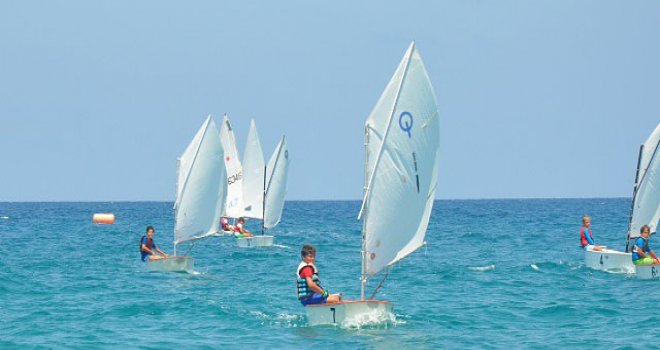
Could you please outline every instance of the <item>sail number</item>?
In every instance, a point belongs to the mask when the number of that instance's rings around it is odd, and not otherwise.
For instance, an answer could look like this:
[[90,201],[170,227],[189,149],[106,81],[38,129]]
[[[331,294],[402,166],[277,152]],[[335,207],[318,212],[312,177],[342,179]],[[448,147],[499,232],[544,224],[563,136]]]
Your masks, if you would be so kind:
[[406,132],[410,138],[412,137],[411,132],[413,125],[413,117],[411,113],[406,111],[405,111],[400,114],[399,119],[399,125],[402,131]]
[[336,323],[336,308],[332,307],[334,308],[330,308],[330,310],[332,313],[333,323]]
[[240,172],[238,173],[228,177],[228,185],[231,185],[242,178],[242,172]]

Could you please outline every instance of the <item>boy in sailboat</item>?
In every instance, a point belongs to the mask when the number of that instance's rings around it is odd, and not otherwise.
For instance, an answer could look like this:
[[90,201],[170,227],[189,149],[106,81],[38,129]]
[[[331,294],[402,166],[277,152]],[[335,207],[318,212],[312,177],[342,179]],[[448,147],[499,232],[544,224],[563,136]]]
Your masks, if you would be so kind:
[[644,225],[640,230],[641,236],[637,238],[633,247],[632,254],[632,260],[635,265],[645,265],[660,264],[660,259],[655,255],[654,251],[650,249],[648,242],[650,234],[650,228],[648,225]]
[[[154,242],[153,238],[155,231],[152,225],[146,228],[146,235],[141,237],[140,246],[141,260],[146,261],[147,257],[151,260],[155,260],[165,258],[169,256],[157,247]],[[162,256],[157,255],[156,252]]]
[[586,251],[602,251],[602,247],[595,245],[590,225],[590,217],[586,214],[582,216],[583,225],[580,231],[580,239],[582,248]]
[[240,238],[247,237],[252,237],[252,234],[244,227],[245,221],[244,217],[240,217],[237,224],[235,225],[233,230],[236,237]]
[[318,271],[315,265],[316,248],[312,245],[304,244],[301,253],[302,261],[299,265],[296,272],[297,278],[297,290],[298,298],[303,305],[315,304],[332,303],[339,302],[341,298],[341,294],[329,294],[326,290],[322,288],[318,276]]

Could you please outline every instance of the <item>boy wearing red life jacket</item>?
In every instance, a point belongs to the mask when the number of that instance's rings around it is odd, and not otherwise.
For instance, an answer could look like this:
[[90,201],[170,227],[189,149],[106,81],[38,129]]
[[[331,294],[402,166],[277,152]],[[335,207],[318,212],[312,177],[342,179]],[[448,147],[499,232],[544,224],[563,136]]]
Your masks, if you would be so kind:
[[299,265],[296,272],[297,282],[297,290],[298,298],[303,305],[330,303],[334,303],[339,302],[341,298],[341,294],[329,294],[325,289],[321,287],[320,281],[318,277],[318,271],[314,263],[315,262],[316,248],[310,244],[305,244],[301,251],[302,262]]
[[602,251],[602,247],[596,246],[593,239],[593,235],[590,226],[590,218],[587,214],[582,216],[583,225],[580,231],[580,237],[581,245],[585,251]]

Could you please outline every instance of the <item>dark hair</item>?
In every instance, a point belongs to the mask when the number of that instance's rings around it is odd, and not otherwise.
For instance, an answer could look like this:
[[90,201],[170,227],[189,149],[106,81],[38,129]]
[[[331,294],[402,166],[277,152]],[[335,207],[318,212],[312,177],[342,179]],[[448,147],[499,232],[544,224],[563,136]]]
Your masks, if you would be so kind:
[[640,233],[643,233],[645,228],[649,230],[649,234],[650,233],[650,229],[649,225],[645,225],[640,228]]
[[245,219],[243,217],[239,217],[238,222],[245,222]]
[[312,245],[308,244],[304,244],[301,251],[301,257],[304,258],[311,255],[315,255],[316,253],[316,248]]
[[147,227],[145,232],[148,232],[149,230],[153,230],[155,231],[154,227],[150,225],[148,226]]

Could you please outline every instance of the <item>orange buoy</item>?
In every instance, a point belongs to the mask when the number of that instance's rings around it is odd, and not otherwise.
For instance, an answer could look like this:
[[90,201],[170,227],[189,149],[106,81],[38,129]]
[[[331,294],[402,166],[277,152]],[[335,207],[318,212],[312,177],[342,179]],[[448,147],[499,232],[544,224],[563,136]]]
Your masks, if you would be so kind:
[[115,217],[113,213],[95,213],[93,216],[93,221],[94,223],[103,224],[114,224],[115,220]]

